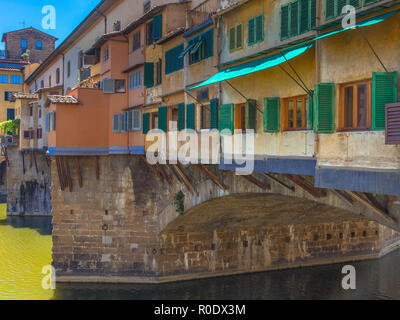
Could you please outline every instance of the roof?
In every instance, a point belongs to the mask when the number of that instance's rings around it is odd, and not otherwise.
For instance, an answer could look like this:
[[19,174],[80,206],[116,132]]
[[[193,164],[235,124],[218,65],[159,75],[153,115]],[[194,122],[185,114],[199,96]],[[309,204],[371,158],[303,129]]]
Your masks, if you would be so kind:
[[184,27],[180,27],[178,28],[169,32],[163,37],[156,41],[156,44],[162,44],[170,40],[183,33],[184,33],[185,28]]
[[38,94],[34,94],[28,93],[17,92],[12,94],[12,99],[13,101],[17,99],[30,99],[28,100],[38,99]]
[[93,52],[96,48],[99,48],[106,42],[110,39],[114,37],[122,34],[122,32],[120,31],[114,31],[106,34],[104,34],[96,39],[95,43],[93,44],[91,48],[86,51],[85,54],[89,54]]
[[25,31],[29,31],[28,30],[36,32],[41,34],[45,36],[46,37],[54,39],[55,41],[59,39],[51,35],[41,31],[37,29],[32,27],[29,27],[27,28],[12,31],[4,33],[3,32],[2,42],[5,42],[8,34]]
[[163,5],[157,6],[153,8],[145,14],[138,19],[133,22],[126,27],[122,32],[124,33],[122,34],[128,34],[138,27],[138,26],[142,24],[146,21],[150,19],[154,16],[162,11],[167,5],[165,4]]
[[88,30],[97,19],[103,17],[103,12],[107,11],[117,0],[102,0],[89,14],[70,34],[42,63],[25,81],[28,85],[44,70],[50,65],[54,58],[61,54],[66,49],[84,33]]
[[51,95],[47,96],[46,106],[51,103],[54,104],[79,104],[80,102],[78,99],[73,96],[52,95]]

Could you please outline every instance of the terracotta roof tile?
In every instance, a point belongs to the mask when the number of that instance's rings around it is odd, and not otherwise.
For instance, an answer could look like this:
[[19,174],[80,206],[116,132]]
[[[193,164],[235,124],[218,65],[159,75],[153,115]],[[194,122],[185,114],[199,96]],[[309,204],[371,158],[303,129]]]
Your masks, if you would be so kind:
[[26,93],[16,92],[18,93],[13,93],[12,98],[13,100],[20,99],[38,99],[38,95],[36,94]]
[[79,104],[80,102],[78,99],[72,96],[51,95],[50,95],[48,97],[47,95],[47,100],[46,105],[51,104],[49,103],[58,104]]

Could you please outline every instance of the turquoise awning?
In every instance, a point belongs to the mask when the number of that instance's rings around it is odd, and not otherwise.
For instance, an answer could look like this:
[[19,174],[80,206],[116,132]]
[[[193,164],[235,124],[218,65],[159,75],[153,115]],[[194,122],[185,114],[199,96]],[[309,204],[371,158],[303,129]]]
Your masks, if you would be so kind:
[[[235,78],[256,72],[268,69],[278,65],[285,62],[285,58],[280,53],[260,59],[259,59],[239,65],[226,69],[216,74],[207,80],[200,84],[189,89],[190,90],[208,85]],[[294,49],[282,51],[288,61],[300,55],[312,47],[315,44],[308,44]]]
[[[265,70],[285,62],[283,55],[279,53],[274,55],[249,62],[229,68],[221,71],[205,81],[189,89],[190,90],[227,80],[235,78],[263,70]],[[312,47],[315,41],[321,39],[355,28],[343,28],[319,36],[315,38],[297,45],[295,45],[281,51],[285,56],[288,61],[300,55]],[[363,27],[373,25],[383,21],[400,11],[400,9],[395,10],[361,22],[356,23],[356,27]]]

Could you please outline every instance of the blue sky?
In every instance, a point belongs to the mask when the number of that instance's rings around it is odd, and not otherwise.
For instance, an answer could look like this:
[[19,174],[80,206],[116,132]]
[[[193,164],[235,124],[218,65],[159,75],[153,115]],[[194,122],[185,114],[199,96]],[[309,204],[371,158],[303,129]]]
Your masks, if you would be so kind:
[[[87,15],[101,0],[0,0],[0,35],[6,32],[23,28],[25,22],[25,27],[33,27],[59,38],[55,45],[58,46],[69,34]],[[41,12],[43,7],[47,5],[51,5],[55,7],[56,11],[56,30],[46,30],[42,29],[42,20],[44,16]],[[0,43],[0,49],[4,49],[4,43]]]

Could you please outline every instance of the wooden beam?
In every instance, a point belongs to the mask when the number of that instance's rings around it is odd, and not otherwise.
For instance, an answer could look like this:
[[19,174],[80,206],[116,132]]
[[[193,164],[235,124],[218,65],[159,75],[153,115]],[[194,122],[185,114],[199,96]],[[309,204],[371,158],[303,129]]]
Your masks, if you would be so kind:
[[259,180],[254,177],[255,176],[249,175],[240,175],[244,178],[250,182],[251,182],[259,187],[264,190],[270,190],[271,188],[271,186],[266,184]]
[[341,190],[333,189],[329,189],[329,190],[341,199],[351,205],[353,205],[353,198],[350,196],[345,192]]
[[83,184],[82,182],[82,178],[80,166],[79,159],[78,157],[75,157],[75,163],[77,170],[77,175],[80,188],[82,188]]
[[96,179],[98,180],[100,179],[100,175],[99,160],[97,156],[96,155],[94,159],[95,165]]
[[297,175],[286,174],[283,176],[287,177],[290,180],[295,184],[313,196],[313,197],[318,198],[326,196],[326,192],[323,190],[315,187],[309,182],[302,177]]
[[198,191],[194,188],[189,179],[183,171],[183,169],[178,165],[180,164],[172,164],[173,167],[181,178],[182,180],[186,186],[191,192],[193,194],[197,196],[199,196],[199,195]]
[[160,173],[154,166],[149,163],[144,155],[139,156],[141,157],[146,164],[150,169],[161,181],[163,180],[163,176]]
[[388,215],[386,211],[383,211],[378,208],[371,203],[366,199],[365,199],[360,195],[356,192],[350,191],[346,191],[346,193],[364,205],[369,208],[376,213],[381,217],[387,221],[391,223],[393,223],[397,224],[397,221]]
[[64,189],[63,180],[61,170],[60,164],[60,160],[58,156],[56,156],[56,163],[57,169],[59,180],[60,187],[63,192]]
[[380,210],[384,212],[387,212],[386,208],[382,205],[379,202],[371,193],[363,193],[370,202],[376,207]]
[[290,186],[277,178],[271,174],[267,173],[264,173],[264,175],[268,178],[269,178],[274,181],[280,185],[293,192],[295,191],[295,187],[294,186]]
[[71,177],[70,172],[68,160],[68,157],[64,157],[65,166],[66,170],[66,175],[69,188],[69,191],[72,192],[73,190],[73,186]]
[[225,191],[227,191],[230,189],[217,177],[219,176],[215,175],[212,171],[210,171],[205,165],[201,164],[196,165],[209,177],[211,181],[212,181],[221,189]]
[[172,179],[168,174],[162,165],[161,165],[157,163],[157,167],[161,173],[164,178],[172,189],[173,185]]

